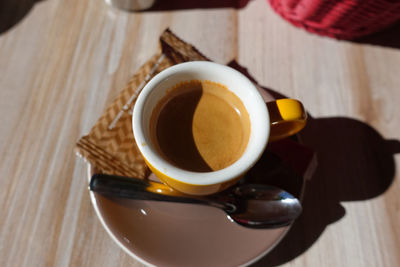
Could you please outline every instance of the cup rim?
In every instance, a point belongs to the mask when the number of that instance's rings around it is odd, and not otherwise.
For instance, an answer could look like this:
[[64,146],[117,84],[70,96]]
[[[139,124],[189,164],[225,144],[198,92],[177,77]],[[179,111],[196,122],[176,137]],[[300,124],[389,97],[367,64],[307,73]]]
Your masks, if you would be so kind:
[[[132,117],[132,125],[134,137],[138,147],[145,160],[156,169],[165,175],[174,180],[188,184],[201,186],[205,186],[223,183],[244,175],[257,161],[265,149],[269,136],[270,125],[267,107],[261,95],[253,83],[244,75],[238,71],[230,67],[213,62],[203,61],[191,61],[172,66],[162,71],[155,76],[148,82],[139,95],[135,104]],[[143,128],[148,126],[143,125],[143,109],[149,96],[151,95],[152,90],[165,81],[178,73],[187,71],[219,72],[227,76],[233,77],[245,87],[246,93],[251,99],[251,106],[257,110],[257,116],[252,116],[249,111],[251,130],[251,134],[246,149],[237,161],[230,165],[220,170],[208,172],[195,172],[181,169],[168,162],[156,151],[148,144],[152,142],[149,136],[145,136]],[[251,117],[256,117],[261,118],[256,122]],[[225,84],[219,80],[214,82]],[[244,100],[238,96],[243,101]]]

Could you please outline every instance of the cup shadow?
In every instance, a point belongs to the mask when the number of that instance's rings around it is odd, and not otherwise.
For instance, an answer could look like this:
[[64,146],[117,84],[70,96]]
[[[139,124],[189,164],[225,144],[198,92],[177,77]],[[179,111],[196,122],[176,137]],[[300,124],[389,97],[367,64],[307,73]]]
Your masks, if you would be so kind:
[[[357,201],[371,199],[384,193],[390,186],[394,178],[395,170],[394,154],[400,153],[400,140],[388,140],[384,138],[373,128],[367,124],[351,118],[339,117],[314,118],[309,116],[308,123],[299,136],[303,144],[312,149],[316,154],[318,163],[314,174],[310,180],[306,182],[305,192],[303,198],[303,212],[293,225],[288,233],[284,238],[271,252],[251,266],[276,266],[291,261],[308,250],[321,236],[328,225],[339,220],[345,216],[346,211],[340,202],[347,201]],[[254,82],[256,82],[247,71],[236,62],[230,62],[230,66],[235,68],[247,76]],[[270,89],[261,87],[266,90],[277,99],[286,97]]]
[[311,180],[307,182],[306,189],[303,199],[303,213],[293,225],[286,237],[267,255],[252,266],[276,266],[290,261],[302,254],[315,243],[328,225],[339,220],[345,216],[346,211],[340,203],[344,201],[357,201],[370,199],[380,195],[388,189],[393,181],[395,170],[394,154],[400,152],[400,142],[396,140],[386,140],[374,129],[365,123],[349,118],[337,117],[329,118],[310,118],[306,127],[301,134],[301,138],[304,144],[314,149],[317,155],[318,166]]
[[27,15],[37,2],[44,1],[42,0],[2,0],[0,3],[0,35],[6,32],[16,25]]

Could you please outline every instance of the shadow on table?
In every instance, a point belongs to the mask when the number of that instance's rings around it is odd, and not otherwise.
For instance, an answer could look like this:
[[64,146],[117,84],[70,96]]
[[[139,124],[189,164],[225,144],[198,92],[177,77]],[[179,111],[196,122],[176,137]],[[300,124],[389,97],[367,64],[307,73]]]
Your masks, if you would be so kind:
[[153,7],[145,11],[174,11],[178,10],[199,9],[206,9],[225,8],[229,8],[240,9],[246,7],[250,0],[216,0],[218,1],[212,0],[190,0],[192,1],[184,0],[167,0],[169,1],[161,0],[157,0]]
[[[328,225],[341,219],[345,214],[345,209],[340,203],[344,201],[357,201],[370,199],[379,196],[389,188],[393,180],[395,172],[394,154],[400,153],[400,142],[396,140],[386,140],[374,129],[368,125],[355,119],[340,117],[314,118],[310,116],[307,125],[300,135],[304,144],[316,152],[318,164],[315,172],[310,181],[307,182],[303,202],[303,213],[296,221],[284,239],[268,254],[252,266],[274,266],[283,264],[294,259],[303,253],[315,243]],[[235,62],[228,64],[239,70],[255,82],[245,69],[240,66]],[[269,89],[264,88],[276,98],[283,98],[285,97]]]
[[363,37],[353,40],[353,42],[363,44],[368,44],[387,47],[396,48],[400,48],[400,19],[399,21],[392,25],[387,28],[384,29],[379,32]]
[[308,124],[301,134],[304,144],[314,149],[317,153],[318,165],[316,171],[311,180],[307,183],[303,203],[303,213],[295,223],[285,238],[267,255],[253,266],[276,266],[292,260],[306,251],[319,237],[328,225],[342,218],[345,214],[345,209],[340,203],[344,201],[355,201],[371,199],[384,193],[390,186],[394,177],[395,169],[394,154],[400,152],[400,143],[396,140],[385,140],[376,130],[364,123],[353,119],[341,117],[334,117],[330,118],[310,118]]
[[0,0],[0,34],[4,33],[10,29],[19,22],[26,16],[36,3],[43,0]]

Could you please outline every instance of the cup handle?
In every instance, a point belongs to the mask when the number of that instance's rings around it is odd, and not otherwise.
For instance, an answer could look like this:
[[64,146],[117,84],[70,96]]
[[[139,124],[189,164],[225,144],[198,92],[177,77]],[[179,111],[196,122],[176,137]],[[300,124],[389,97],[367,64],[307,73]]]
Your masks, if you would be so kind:
[[307,118],[307,114],[301,102],[297,100],[293,99],[278,99],[278,100],[267,103],[267,107],[269,112],[270,118],[270,126],[271,124],[269,141],[276,141],[287,137],[293,135],[297,133],[305,127]]

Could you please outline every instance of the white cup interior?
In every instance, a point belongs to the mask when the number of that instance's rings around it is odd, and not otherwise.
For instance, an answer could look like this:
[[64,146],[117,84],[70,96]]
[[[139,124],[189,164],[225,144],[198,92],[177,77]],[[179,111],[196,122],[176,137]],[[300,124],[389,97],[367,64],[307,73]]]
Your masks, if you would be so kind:
[[[265,148],[269,135],[270,124],[268,112],[264,100],[252,82],[241,73],[229,67],[215,63],[200,61],[179,64],[169,68],[161,72],[157,75],[146,85],[136,101],[132,120],[135,139],[142,154],[153,166],[166,175],[180,181],[191,184],[202,185],[214,184],[224,182],[243,174],[253,166],[261,155]],[[166,91],[178,83],[192,80],[207,80],[220,83],[224,85],[233,93],[240,98],[248,112],[250,120],[251,130],[248,144],[242,156],[235,162],[231,165],[221,170],[210,172],[193,172],[184,170],[176,167],[165,160],[160,156],[151,141],[150,134],[150,118],[153,110],[156,105],[166,93]]]

